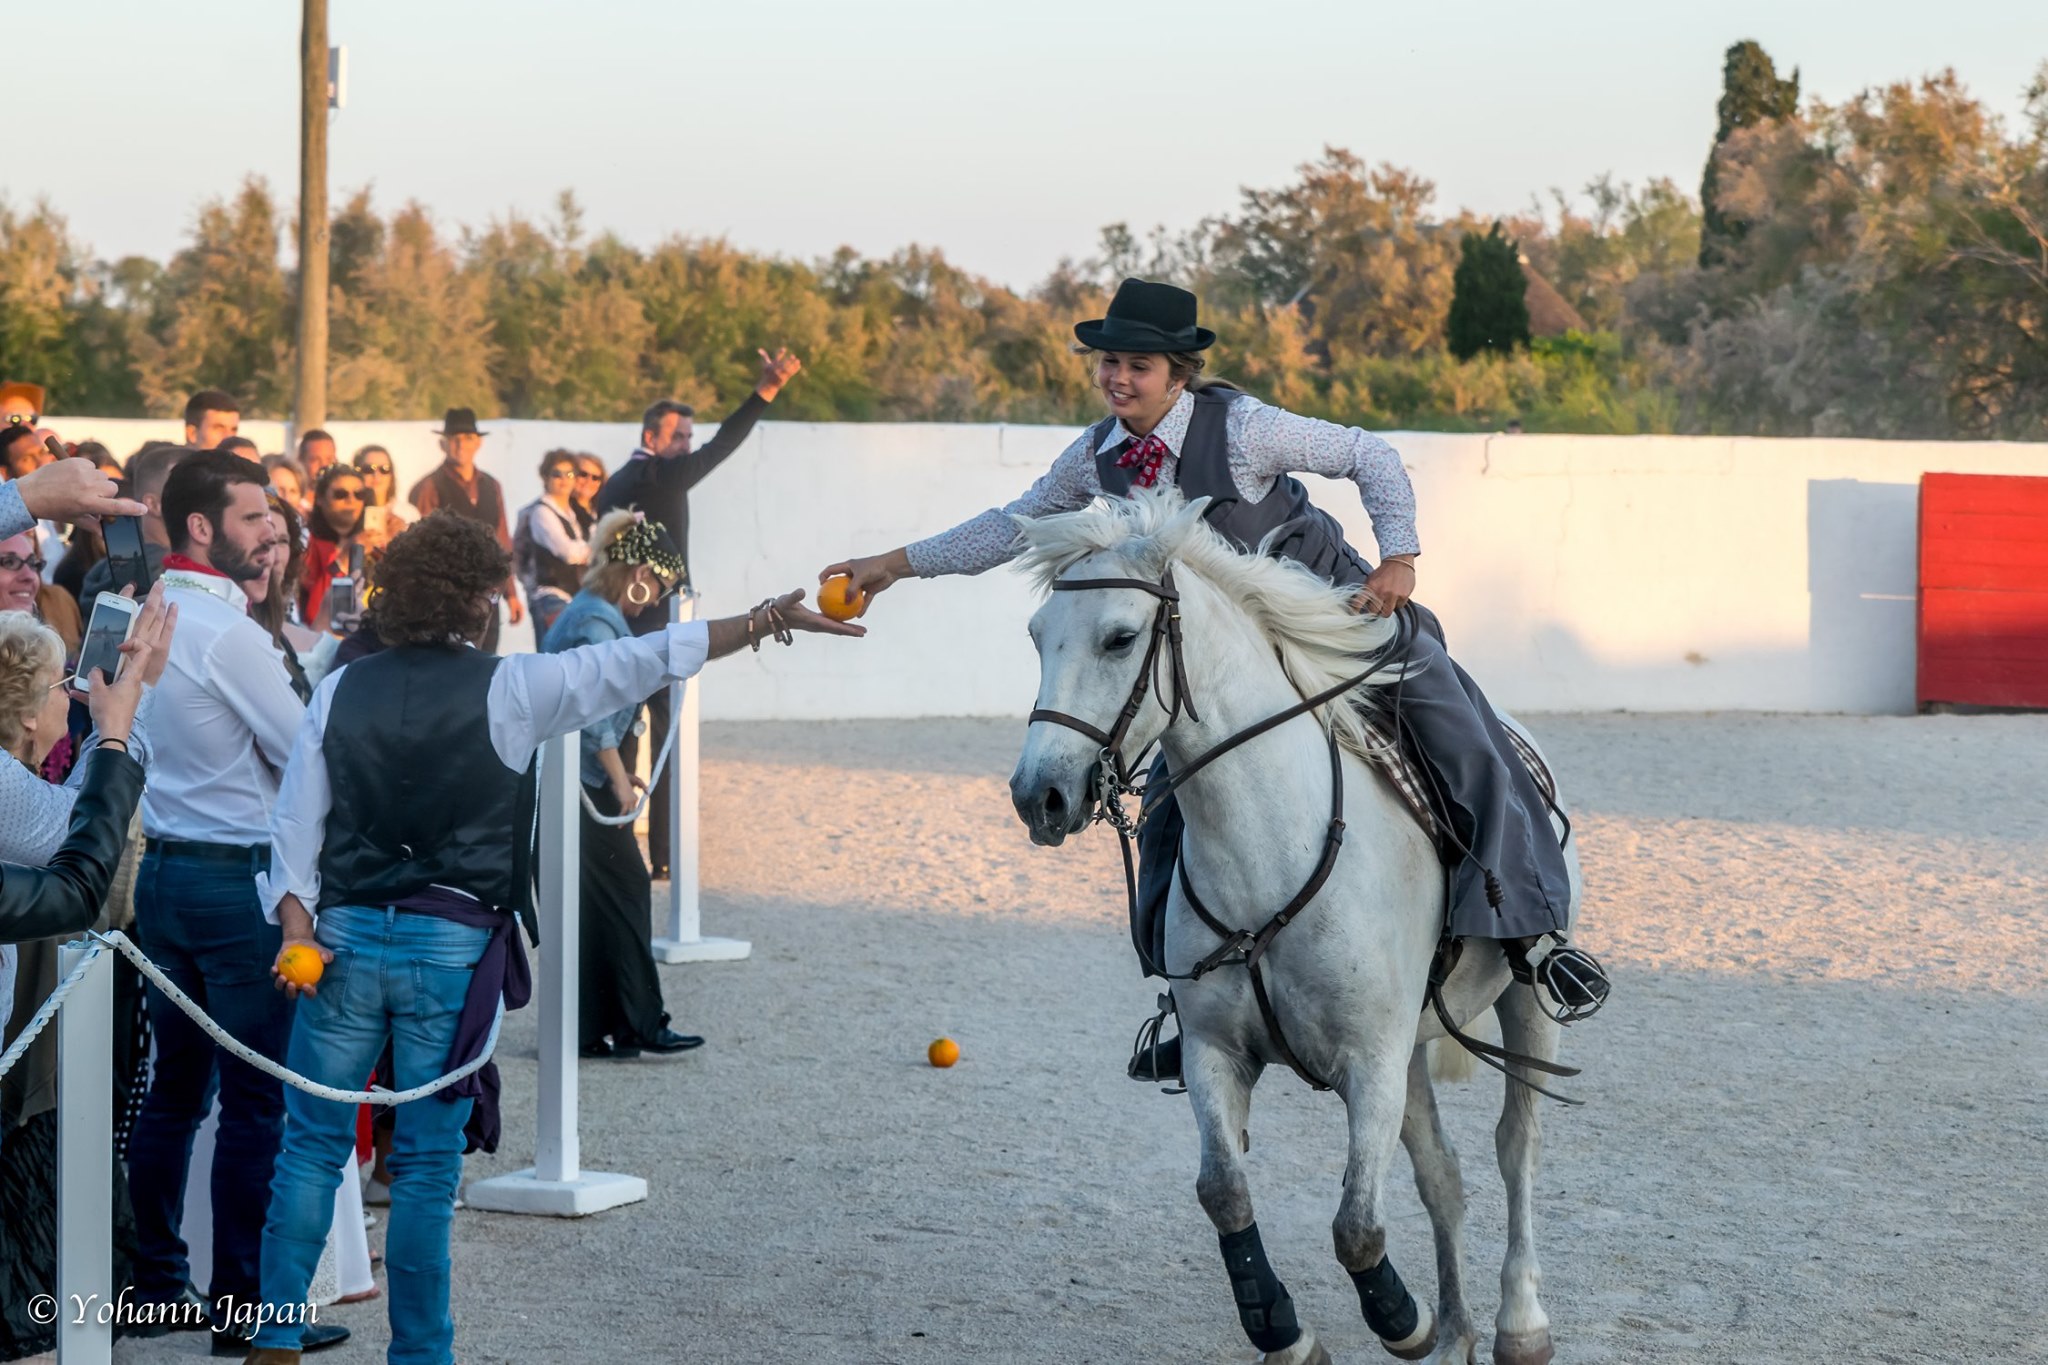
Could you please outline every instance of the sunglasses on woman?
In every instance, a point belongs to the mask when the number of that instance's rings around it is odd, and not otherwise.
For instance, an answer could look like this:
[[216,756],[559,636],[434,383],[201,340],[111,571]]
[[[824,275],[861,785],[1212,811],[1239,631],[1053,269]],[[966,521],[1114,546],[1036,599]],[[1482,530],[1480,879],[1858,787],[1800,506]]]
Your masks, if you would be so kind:
[[364,474],[390,476],[395,472],[391,465],[378,465],[372,464],[359,467]]

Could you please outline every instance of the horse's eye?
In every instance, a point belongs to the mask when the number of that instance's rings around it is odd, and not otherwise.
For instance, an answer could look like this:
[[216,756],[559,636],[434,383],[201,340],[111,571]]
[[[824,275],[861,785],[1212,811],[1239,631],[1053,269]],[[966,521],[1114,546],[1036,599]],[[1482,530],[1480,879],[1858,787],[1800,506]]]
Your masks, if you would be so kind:
[[1104,643],[1105,652],[1120,653],[1130,649],[1137,637],[1136,633],[1131,631],[1120,631],[1110,636]]

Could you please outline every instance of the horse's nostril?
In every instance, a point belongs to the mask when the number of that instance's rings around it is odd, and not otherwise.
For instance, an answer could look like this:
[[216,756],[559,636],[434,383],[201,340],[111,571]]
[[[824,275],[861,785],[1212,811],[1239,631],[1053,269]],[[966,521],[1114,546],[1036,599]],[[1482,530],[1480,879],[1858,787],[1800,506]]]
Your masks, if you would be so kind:
[[1043,804],[1046,815],[1053,819],[1063,819],[1066,811],[1066,799],[1057,787],[1047,787]]

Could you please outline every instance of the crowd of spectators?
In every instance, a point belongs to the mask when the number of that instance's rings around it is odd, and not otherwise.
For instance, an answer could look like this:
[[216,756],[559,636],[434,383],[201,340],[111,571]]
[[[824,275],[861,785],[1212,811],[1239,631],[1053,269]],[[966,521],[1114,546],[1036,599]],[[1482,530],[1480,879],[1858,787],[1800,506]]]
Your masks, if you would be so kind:
[[[70,445],[42,424],[45,394],[33,385],[0,384],[0,801],[0,1026],[13,1035],[54,987],[57,943],[89,925],[125,928],[162,971],[246,1048],[306,1070],[341,1056],[332,1084],[414,1083],[453,1060],[397,1047],[360,1059],[312,1026],[317,993],[278,989],[278,953],[322,909],[321,954],[365,911],[331,903],[335,830],[355,821],[368,845],[394,857],[393,818],[442,828],[412,837],[432,848],[465,796],[488,809],[460,834],[490,856],[441,869],[441,881],[375,902],[411,926],[442,956],[520,938],[510,916],[530,889],[529,816],[534,749],[548,733],[583,728],[589,809],[614,820],[641,801],[630,767],[640,705],[711,658],[793,629],[859,633],[808,614],[789,596],[738,619],[664,629],[667,595],[686,587],[688,489],[735,448],[799,364],[766,354],[760,389],[701,453],[687,405],[658,402],[617,476],[593,453],[551,449],[541,462],[542,496],[516,511],[479,461],[487,435],[469,409],[450,408],[437,432],[444,461],[403,492],[390,449],[372,443],[343,462],[330,432],[305,430],[291,452],[264,452],[240,431],[240,404],[224,389],[194,393],[183,412],[183,441],[147,441],[122,461],[96,441]],[[140,1311],[116,1330],[210,1329],[214,1353],[264,1358],[251,1307],[280,1296],[271,1263],[291,1267],[283,1287],[328,1236],[363,1236],[336,1221],[332,1191],[353,1163],[355,1128],[216,1046],[182,1011],[117,959],[116,1278]],[[604,1059],[689,1050],[703,1039],[672,1030],[648,948],[652,881],[630,826],[586,817],[583,834],[584,1056]],[[463,1146],[495,1146],[495,1089],[463,1090],[456,1103],[383,1125],[374,1190],[390,1203],[393,1331],[446,1356],[446,1228]],[[21,1312],[55,1277],[54,1035],[44,1034],[0,1094],[0,1361],[49,1349],[53,1330]],[[292,822],[316,786],[306,767],[345,729],[356,774],[435,750],[445,781],[471,767],[461,795],[420,806],[395,796],[416,783],[399,769],[379,770],[390,794],[351,813],[339,788],[322,796],[341,824]],[[87,622],[101,593],[147,596],[119,678],[82,692],[72,682]],[[502,625],[519,626],[530,608],[541,654],[494,661]],[[192,1265],[183,1229],[195,1200],[210,1212],[211,1265]],[[293,1323],[289,1350],[317,1351],[348,1336],[338,1325]],[[186,1188],[196,1132],[211,1116],[214,1155],[202,1189]],[[455,992],[520,1003],[503,963]],[[109,553],[102,517],[126,516],[140,547]],[[358,901],[385,886],[360,860],[346,864]],[[335,689],[373,661],[380,683]],[[497,884],[517,865],[525,890]]]

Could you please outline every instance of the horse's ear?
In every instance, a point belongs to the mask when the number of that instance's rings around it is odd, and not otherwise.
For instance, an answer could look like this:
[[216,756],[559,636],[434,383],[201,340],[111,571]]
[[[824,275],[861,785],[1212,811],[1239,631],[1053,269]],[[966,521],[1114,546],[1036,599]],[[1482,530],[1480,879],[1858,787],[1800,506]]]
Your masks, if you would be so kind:
[[1169,534],[1175,545],[1183,544],[1188,534],[1201,524],[1205,513],[1212,501],[1211,496],[1205,495],[1188,502],[1174,513],[1163,529]]

